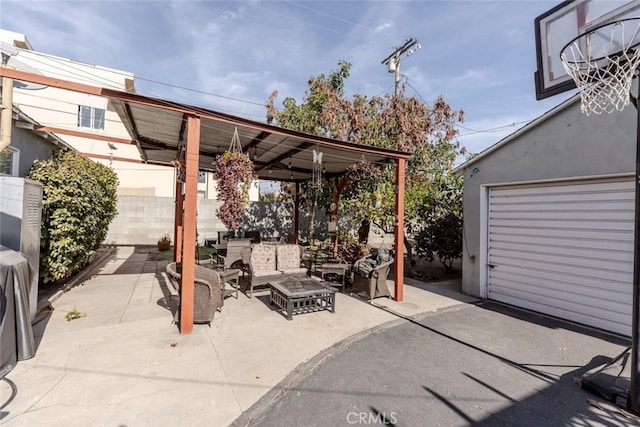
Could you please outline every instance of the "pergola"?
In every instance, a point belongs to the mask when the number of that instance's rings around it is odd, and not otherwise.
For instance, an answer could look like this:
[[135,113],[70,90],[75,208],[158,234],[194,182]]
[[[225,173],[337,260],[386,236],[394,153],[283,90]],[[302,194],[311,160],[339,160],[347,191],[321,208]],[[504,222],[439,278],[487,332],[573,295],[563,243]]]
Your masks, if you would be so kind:
[[[373,164],[396,164],[395,239],[395,300],[403,300],[403,249],[405,165],[411,153],[366,146],[302,133],[190,105],[104,88],[75,83],[28,73],[1,66],[0,76],[108,98],[127,128],[132,139],[126,140],[66,129],[41,126],[41,130],[115,142],[136,144],[145,163],[172,166],[175,160],[183,157],[186,174],[184,182],[176,182],[175,243],[174,259],[182,262],[182,280],[180,306],[180,331],[184,334],[191,332],[193,327],[193,298],[196,246],[182,242],[196,242],[197,183],[199,171],[213,171],[215,158],[228,149],[234,132],[238,132],[243,151],[251,156],[258,179],[299,183],[313,178],[313,149],[323,153],[323,173],[326,178],[334,181],[336,190],[333,196],[336,203],[345,184],[344,173],[349,166],[364,159]],[[298,238],[297,212],[294,216],[294,237]]]

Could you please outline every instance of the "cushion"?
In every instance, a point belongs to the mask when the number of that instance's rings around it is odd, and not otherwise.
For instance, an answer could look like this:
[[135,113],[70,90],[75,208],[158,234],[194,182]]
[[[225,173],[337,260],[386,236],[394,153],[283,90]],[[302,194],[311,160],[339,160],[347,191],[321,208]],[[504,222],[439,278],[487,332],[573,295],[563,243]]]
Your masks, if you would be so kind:
[[283,274],[279,271],[277,270],[265,270],[261,271],[254,271],[253,273],[253,277],[263,277],[270,276],[279,275]]
[[277,245],[277,269],[281,271],[300,268],[301,260],[301,251],[299,246],[294,244],[284,244],[282,245]]
[[371,258],[368,258],[362,261],[363,262],[358,263],[357,272],[363,277],[369,278],[374,270],[376,266],[376,260],[375,260]]
[[389,250],[384,248],[380,248],[377,252],[376,259],[378,265],[387,262],[391,259],[391,255]]
[[308,269],[303,267],[297,267],[299,268],[284,269],[279,271],[287,275],[306,275],[308,271]]
[[265,245],[259,244],[254,246],[251,252],[250,263],[253,274],[258,274],[261,272],[276,272],[276,247],[273,245]]

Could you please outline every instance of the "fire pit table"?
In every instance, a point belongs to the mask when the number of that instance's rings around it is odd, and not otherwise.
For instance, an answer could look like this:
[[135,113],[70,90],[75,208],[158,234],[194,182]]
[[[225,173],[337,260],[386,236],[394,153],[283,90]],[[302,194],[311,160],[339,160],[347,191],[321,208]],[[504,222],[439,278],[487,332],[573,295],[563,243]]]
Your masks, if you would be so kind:
[[270,304],[274,304],[286,312],[286,316],[288,320],[292,320],[292,315],[323,310],[328,310],[335,313],[335,297],[336,289],[326,286],[323,282],[304,276],[299,277],[290,277],[281,281],[276,281],[269,283],[270,287]]

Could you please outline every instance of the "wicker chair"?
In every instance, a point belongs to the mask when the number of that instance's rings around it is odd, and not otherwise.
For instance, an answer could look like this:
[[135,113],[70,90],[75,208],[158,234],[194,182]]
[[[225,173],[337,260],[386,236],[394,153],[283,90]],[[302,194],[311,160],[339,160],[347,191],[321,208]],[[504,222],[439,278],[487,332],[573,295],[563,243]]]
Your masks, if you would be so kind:
[[[374,298],[383,297],[390,297],[391,294],[387,284],[387,278],[391,267],[394,262],[393,258],[382,262],[376,262],[375,258],[366,257],[355,261],[353,269],[354,273],[353,277],[352,292],[358,294],[366,294],[370,301]],[[366,269],[360,267],[366,263],[372,267]]]
[[[214,317],[215,312],[222,308],[222,299],[220,278],[218,273],[214,270],[197,265],[195,266],[193,322],[210,324]],[[166,272],[171,281],[180,291],[181,283],[181,266],[174,262],[166,265]],[[178,319],[178,311],[175,316],[174,321]]]

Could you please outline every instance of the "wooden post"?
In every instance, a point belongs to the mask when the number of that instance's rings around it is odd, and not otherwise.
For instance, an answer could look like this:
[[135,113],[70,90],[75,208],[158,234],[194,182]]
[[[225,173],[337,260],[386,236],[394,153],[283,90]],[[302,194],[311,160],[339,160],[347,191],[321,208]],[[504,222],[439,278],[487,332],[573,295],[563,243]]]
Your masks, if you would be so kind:
[[184,230],[182,266],[182,274],[180,308],[180,333],[189,334],[193,329],[194,299],[195,257],[195,253],[197,210],[197,187],[199,163],[200,118],[195,116],[188,116],[187,121],[186,168],[184,212]]
[[405,182],[405,159],[397,159],[396,176],[396,219],[395,242],[395,271],[394,275],[395,285],[395,300],[400,302],[403,301],[404,269],[404,204]]
[[184,199],[183,192],[184,184],[180,182],[176,182],[175,208],[174,219],[174,247],[173,262],[182,262],[182,236],[184,220]]
[[299,197],[300,185],[297,181],[295,184],[294,191],[295,191],[294,198],[293,224],[293,235],[294,233],[293,243],[298,244],[299,242]]
[[339,182],[337,176],[335,179],[335,190],[332,195],[332,202],[335,203],[335,209],[331,213],[331,215],[335,215],[336,223],[336,229],[334,238],[333,257],[335,260],[338,256],[338,249],[339,245],[337,229],[338,211],[338,207],[341,193],[342,193],[348,181],[344,175]]

